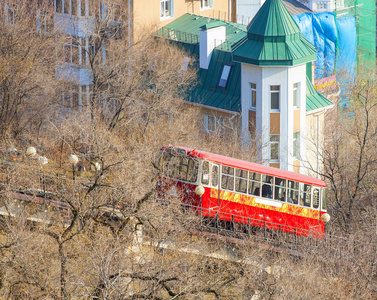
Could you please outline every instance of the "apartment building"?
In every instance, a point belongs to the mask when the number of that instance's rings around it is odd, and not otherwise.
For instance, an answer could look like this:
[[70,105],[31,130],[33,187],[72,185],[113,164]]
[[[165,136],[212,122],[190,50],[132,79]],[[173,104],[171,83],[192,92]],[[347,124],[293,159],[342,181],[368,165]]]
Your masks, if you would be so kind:
[[[93,36],[98,28],[98,23],[105,20],[109,22],[114,33],[122,29],[122,39],[126,39],[129,45],[142,38],[186,13],[193,13],[201,16],[229,20],[232,16],[232,8],[235,7],[236,0],[46,0],[53,9],[53,15],[48,15],[43,11],[37,12],[37,25],[40,32],[45,33],[54,28],[67,36],[66,42],[57,49],[56,78],[66,84],[66,88],[62,101],[63,106],[72,109],[77,107],[81,110],[89,100],[92,76],[89,66],[89,57],[90,51],[98,51]],[[109,38],[107,42],[101,46],[101,56],[104,64],[112,64],[117,56],[117,38]],[[17,6],[16,1],[6,0],[6,9],[11,10]]]

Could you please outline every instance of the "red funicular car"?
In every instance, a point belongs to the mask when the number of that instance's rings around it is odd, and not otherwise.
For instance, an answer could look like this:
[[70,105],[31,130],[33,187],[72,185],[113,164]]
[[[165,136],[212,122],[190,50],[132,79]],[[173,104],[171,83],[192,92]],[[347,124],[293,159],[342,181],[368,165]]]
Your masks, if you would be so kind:
[[158,184],[159,195],[169,195],[178,196],[182,202],[195,208],[195,212],[205,217],[211,218],[215,217],[226,222],[245,224],[250,226],[261,227],[308,236],[322,236],[325,231],[324,223],[328,222],[330,218],[326,211],[325,184],[322,180],[300,174],[202,151],[183,147],[166,146],[161,149],[160,168],[162,172],[162,177]]

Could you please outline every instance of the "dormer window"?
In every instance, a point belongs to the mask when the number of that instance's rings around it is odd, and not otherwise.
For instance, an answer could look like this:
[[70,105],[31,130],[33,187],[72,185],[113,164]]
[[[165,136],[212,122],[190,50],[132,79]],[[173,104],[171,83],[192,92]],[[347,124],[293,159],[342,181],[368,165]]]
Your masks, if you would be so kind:
[[228,80],[231,69],[231,66],[229,65],[224,65],[223,68],[221,76],[219,82],[218,86],[224,88],[226,87]]

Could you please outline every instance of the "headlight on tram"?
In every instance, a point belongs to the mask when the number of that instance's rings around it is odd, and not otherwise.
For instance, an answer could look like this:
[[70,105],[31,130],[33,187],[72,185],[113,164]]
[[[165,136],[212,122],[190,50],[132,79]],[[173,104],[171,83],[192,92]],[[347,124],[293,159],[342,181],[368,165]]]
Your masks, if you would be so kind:
[[200,196],[202,196],[204,194],[205,190],[203,186],[200,185],[195,188],[195,193]]
[[329,214],[328,213],[324,213],[321,217],[321,220],[325,223],[329,222],[330,220],[331,219]]

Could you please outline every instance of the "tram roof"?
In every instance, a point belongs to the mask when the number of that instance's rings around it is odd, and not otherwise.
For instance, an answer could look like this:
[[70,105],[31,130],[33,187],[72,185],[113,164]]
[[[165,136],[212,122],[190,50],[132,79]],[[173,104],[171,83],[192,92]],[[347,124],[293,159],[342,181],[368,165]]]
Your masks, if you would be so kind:
[[255,163],[241,160],[225,156],[204,151],[185,147],[176,146],[165,147],[167,148],[173,147],[179,149],[184,149],[191,157],[195,157],[200,158],[214,162],[229,166],[248,170],[260,173],[267,175],[298,181],[306,184],[310,184],[323,187],[327,187],[326,186],[325,182],[317,178],[297,173],[276,168]]

